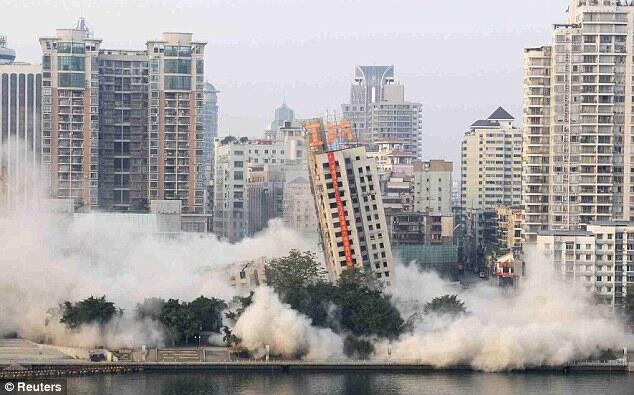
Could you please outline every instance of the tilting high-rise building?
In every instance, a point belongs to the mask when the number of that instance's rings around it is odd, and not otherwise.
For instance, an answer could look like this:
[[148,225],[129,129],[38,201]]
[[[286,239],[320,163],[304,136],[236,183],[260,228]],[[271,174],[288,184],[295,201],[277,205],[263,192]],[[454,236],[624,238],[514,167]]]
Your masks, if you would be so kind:
[[634,73],[632,69],[634,17],[634,8],[629,2],[614,0],[570,0],[568,23],[554,25],[552,46],[525,49],[524,94],[524,196],[526,232],[530,241],[541,231],[575,230],[582,222],[634,219],[632,208],[634,201],[632,154],[632,93]]
[[328,131],[321,120],[313,120],[306,123],[307,137],[309,148],[308,165],[326,263],[330,279],[334,282],[344,270],[355,268],[371,273],[387,285],[391,285],[394,278],[394,265],[389,235],[389,230],[387,226],[375,160],[367,157],[365,147],[361,146],[340,149],[337,141],[342,133],[352,137],[352,132],[346,122],[337,125],[329,124]]
[[418,159],[422,159],[422,104],[405,101],[404,86],[394,80],[394,66],[357,66],[355,72],[355,79],[351,87],[350,103],[342,105],[343,115],[351,124],[357,141],[371,150],[377,151],[377,141],[391,139],[399,139],[405,142],[404,150],[415,154]]
[[0,176],[3,180],[4,193],[0,194],[0,206],[7,205],[13,207],[24,207],[30,198],[38,195],[39,181],[38,176],[41,159],[41,151],[42,75],[41,66],[18,62],[14,62],[15,52],[6,46],[6,40],[5,36],[0,36]]
[[99,128],[100,133],[99,152],[99,177],[100,185],[99,190],[100,208],[110,211],[147,211],[149,207],[147,170],[148,142],[148,58],[145,51],[112,50],[101,50],[99,56],[99,101],[100,105]]

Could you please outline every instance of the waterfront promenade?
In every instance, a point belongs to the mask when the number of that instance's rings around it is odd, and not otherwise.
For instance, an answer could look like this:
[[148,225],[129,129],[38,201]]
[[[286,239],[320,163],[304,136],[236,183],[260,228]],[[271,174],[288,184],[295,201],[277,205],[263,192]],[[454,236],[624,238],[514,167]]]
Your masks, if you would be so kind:
[[[202,362],[198,361],[169,361],[155,362],[145,361],[91,362],[84,359],[78,359],[53,348],[18,339],[0,339],[0,378],[59,377],[92,374],[109,374],[143,372],[189,371],[259,371],[263,372],[320,371],[324,372],[339,371],[390,371],[409,372],[443,370],[456,370],[469,371],[474,369],[468,366],[457,366],[440,369],[411,360],[383,360],[379,361],[355,360],[306,361],[294,360],[218,360]],[[629,367],[621,363],[608,363],[569,364],[564,366],[532,368],[527,370],[534,371],[573,372],[607,371],[617,373],[634,372],[634,364],[630,363]]]

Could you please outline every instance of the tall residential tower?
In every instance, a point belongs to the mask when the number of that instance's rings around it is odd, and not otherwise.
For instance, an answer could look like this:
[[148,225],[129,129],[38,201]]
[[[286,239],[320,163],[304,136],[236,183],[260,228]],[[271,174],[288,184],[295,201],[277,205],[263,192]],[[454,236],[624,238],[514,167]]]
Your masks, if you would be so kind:
[[513,126],[514,118],[500,106],[487,119],[479,120],[473,123],[463,139],[462,145],[461,188],[461,206],[463,210],[494,209],[497,205],[514,206],[521,204],[522,144],[522,138],[521,131]]
[[44,37],[39,40],[43,51],[42,66],[43,71],[42,108],[42,158],[49,177],[52,198],[74,199],[76,207],[93,208],[99,207],[99,114],[100,110],[99,95],[99,72],[98,57],[101,40],[93,38],[92,32],[81,18],[74,29],[58,29],[55,37]]
[[632,134],[633,54],[634,8],[629,2],[613,0],[570,0],[568,23],[554,25],[552,46],[525,49],[524,94],[524,196],[527,238],[532,241],[540,231],[557,231],[574,230],[582,223],[602,221],[634,219],[632,208],[634,201],[632,154]]

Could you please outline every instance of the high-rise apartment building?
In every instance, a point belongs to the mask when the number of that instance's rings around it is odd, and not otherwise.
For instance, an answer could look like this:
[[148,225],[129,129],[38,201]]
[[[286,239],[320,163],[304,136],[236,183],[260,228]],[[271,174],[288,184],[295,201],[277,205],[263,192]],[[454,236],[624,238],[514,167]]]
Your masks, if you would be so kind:
[[248,170],[247,191],[248,234],[253,235],[267,227],[269,220],[276,218],[282,218],[284,213],[284,183],[285,185],[284,173],[282,164],[268,165],[250,166]]
[[145,51],[118,50],[101,50],[98,57],[99,67],[99,184],[100,208],[110,211],[145,211],[149,210],[147,169],[148,163],[148,86],[148,58]]
[[211,180],[213,176],[213,170],[214,140],[218,134],[218,95],[219,91],[211,83],[207,82],[204,84],[203,109],[203,121],[204,137],[203,154],[205,166],[205,177],[207,181]]
[[203,213],[204,193],[205,185],[203,151],[204,134],[203,119],[204,93],[204,51],[206,43],[193,41],[191,33],[164,33],[162,40],[146,42],[149,60],[150,92],[149,153],[149,200],[181,200],[184,213]]
[[42,158],[50,183],[51,194],[53,198],[74,199],[76,207],[95,208],[99,206],[99,109],[99,70],[98,57],[101,40],[93,38],[92,33],[81,18],[75,29],[58,29],[55,37],[44,37],[39,40],[43,51],[42,66]]
[[427,212],[447,215],[451,215],[453,210],[452,201],[452,183],[453,163],[442,160],[432,160],[428,161],[416,161],[413,163],[414,169],[414,210],[417,212]]
[[526,212],[527,237],[532,241],[539,231],[573,230],[585,222],[634,219],[632,208],[634,200],[632,157],[632,91],[634,74],[632,68],[634,16],[634,8],[629,2],[613,0],[570,0],[568,23],[554,25],[552,46],[525,49],[524,109],[525,127],[524,137],[525,155],[524,197]]
[[377,141],[396,138],[404,141],[404,150],[415,154],[418,159],[422,159],[422,104],[405,101],[404,86],[394,80],[394,66],[357,66],[355,72],[355,79],[351,87],[350,103],[342,105],[343,116],[350,122],[357,141],[365,146],[370,150],[377,151]]
[[145,50],[109,50],[100,48],[101,40],[95,39],[84,20],[80,19],[74,29],[58,29],[55,37],[39,39],[43,50],[42,126],[42,158],[51,181],[51,195],[55,198],[73,198],[77,207],[124,211],[148,211],[150,200],[180,200],[185,214],[203,212],[205,184],[203,134],[204,42],[193,42],[191,33],[165,33],[162,40],[147,41]]
[[[224,238],[233,243],[262,229],[257,226],[249,224],[249,176],[254,169],[261,172],[265,166],[280,166],[285,164],[288,152],[287,146],[282,142],[277,142],[270,140],[250,140],[245,137],[238,139],[231,136],[220,139],[216,137],[215,146],[213,225],[213,232],[219,237]],[[253,194],[263,193],[265,177],[254,177]],[[260,224],[267,223],[259,217],[256,217],[256,213],[251,213],[253,219],[258,219]],[[277,211],[282,216],[282,203],[279,202]],[[279,176],[272,178],[277,185]],[[253,197],[252,204],[257,202],[259,198]]]
[[[335,149],[338,145],[332,138],[328,138],[322,120],[313,120],[306,123],[307,140],[310,144],[309,163],[309,172],[328,272],[331,280],[335,281],[344,270],[355,268],[371,273],[389,286],[394,278],[394,266],[388,228],[386,221],[375,160],[367,156],[365,148],[361,146],[351,148]],[[333,131],[330,136],[338,134]],[[332,129],[336,125],[328,125]]]
[[515,256],[519,256],[523,252],[524,234],[524,213],[522,207],[514,207],[500,206],[496,209],[497,217],[497,221],[498,249],[503,252],[513,252]]
[[307,177],[299,176],[293,178],[286,174],[286,182],[284,186],[283,201],[283,216],[286,226],[298,232],[305,234],[316,234],[318,229],[317,218],[315,212],[315,205],[311,190],[310,182]]
[[516,206],[521,204],[522,148],[522,135],[520,130],[513,126],[514,118],[500,106],[493,114],[486,119],[477,121],[471,125],[470,131],[465,134],[462,143],[461,191],[461,204],[462,210],[494,209],[497,205]]
[[35,189],[39,187],[38,175],[41,158],[42,72],[41,66],[18,62],[14,62],[15,52],[6,47],[6,38],[0,35],[0,174],[3,179],[4,192],[0,197],[0,205],[23,206],[28,198],[39,195]]

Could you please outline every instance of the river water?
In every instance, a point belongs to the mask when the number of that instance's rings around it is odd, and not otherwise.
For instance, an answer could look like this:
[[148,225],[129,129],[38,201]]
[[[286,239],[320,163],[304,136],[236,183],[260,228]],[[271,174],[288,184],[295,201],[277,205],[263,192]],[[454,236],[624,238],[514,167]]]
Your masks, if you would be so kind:
[[100,375],[68,378],[68,395],[194,395],[241,394],[248,395],[271,394],[382,394],[417,394],[444,395],[479,394],[496,395],[519,394],[588,395],[593,394],[634,395],[634,374],[586,373],[565,374],[561,373],[515,373],[495,374],[459,372],[400,373],[354,372],[332,373],[292,373],[232,372],[228,373],[212,372],[180,373],[152,373],[106,376]]

